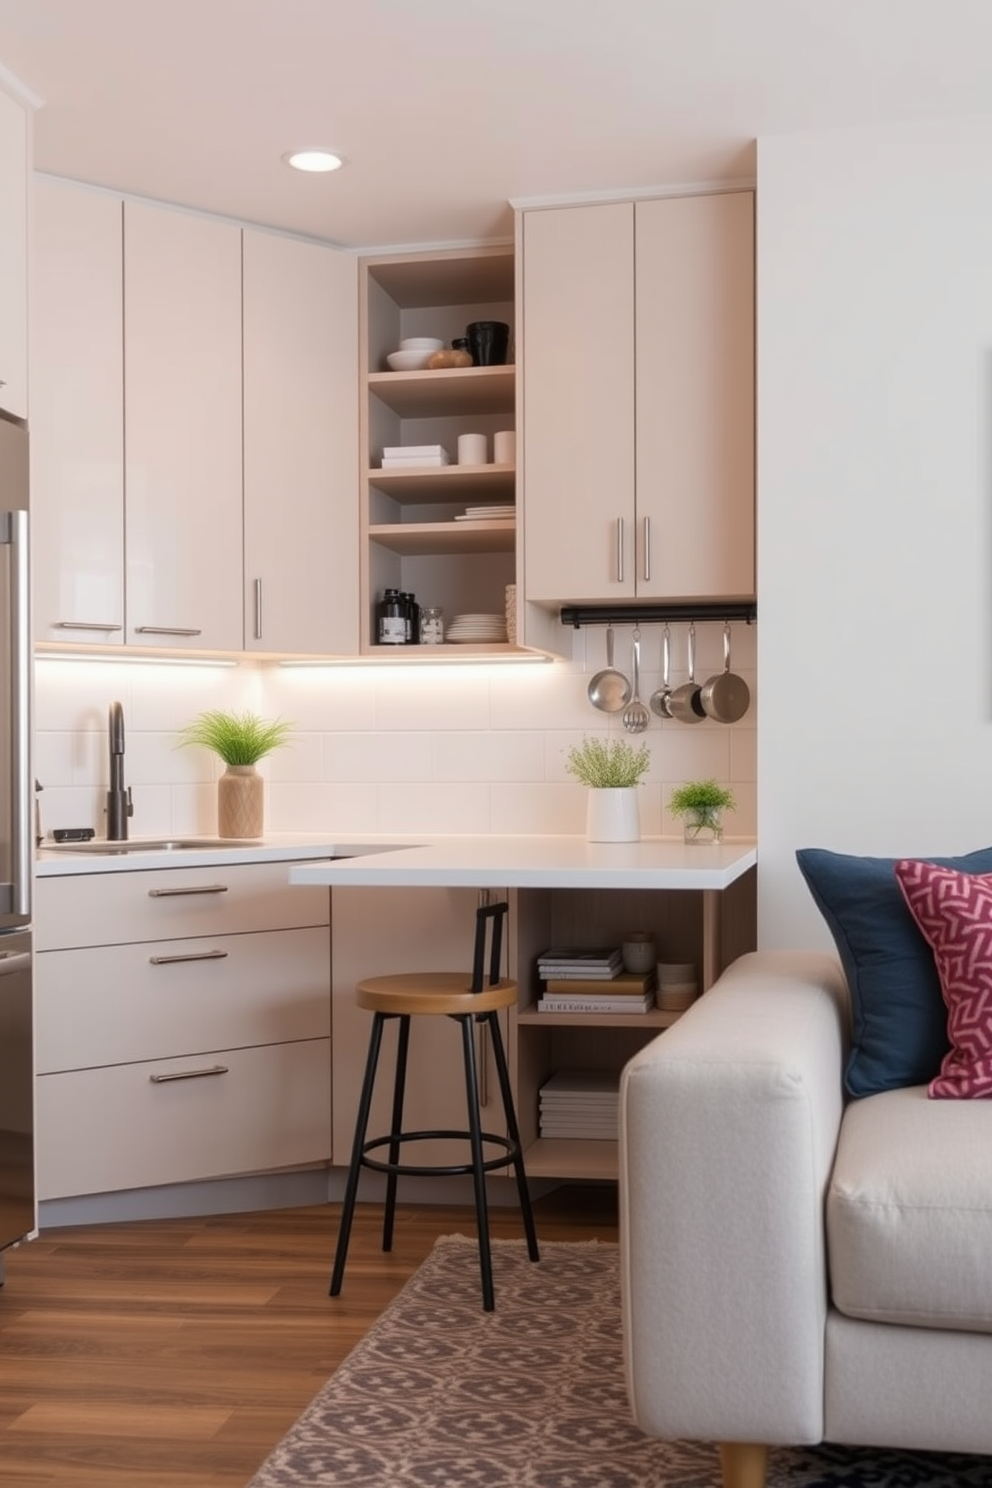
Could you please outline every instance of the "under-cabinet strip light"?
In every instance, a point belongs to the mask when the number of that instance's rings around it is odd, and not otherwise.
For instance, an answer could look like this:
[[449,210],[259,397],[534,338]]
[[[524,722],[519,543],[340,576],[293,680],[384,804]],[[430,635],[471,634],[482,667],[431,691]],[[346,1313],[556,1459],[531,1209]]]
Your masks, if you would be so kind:
[[132,654],[128,653],[117,655],[100,652],[78,652],[38,650],[35,654],[35,661],[90,662],[142,665],[146,664],[185,667],[217,667],[232,668],[240,665],[236,659],[160,656],[148,654]]
[[291,669],[315,668],[336,669],[351,667],[379,668],[391,665],[404,669],[409,665],[459,666],[470,665],[482,667],[493,665],[507,666],[554,663],[555,657],[541,653],[498,654],[430,654],[433,648],[425,647],[422,654],[409,654],[405,652],[402,657],[365,655],[354,657],[285,658],[275,663],[280,667]]

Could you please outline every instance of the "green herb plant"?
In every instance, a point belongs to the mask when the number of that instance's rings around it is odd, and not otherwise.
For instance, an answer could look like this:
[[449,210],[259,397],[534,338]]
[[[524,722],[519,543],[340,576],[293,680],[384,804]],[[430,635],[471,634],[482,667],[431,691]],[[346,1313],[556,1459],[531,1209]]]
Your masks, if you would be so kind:
[[276,749],[285,746],[293,727],[292,723],[279,719],[265,719],[248,711],[240,713],[208,709],[180,731],[180,746],[199,745],[212,750],[229,766],[251,766]]
[[594,789],[626,788],[639,784],[650,763],[650,751],[645,743],[636,750],[626,739],[616,739],[608,742],[598,736],[584,738],[581,744],[569,749],[565,769],[583,784]]
[[704,780],[688,782],[673,790],[669,802],[669,808],[673,816],[693,818],[688,830],[697,833],[705,828],[715,829],[720,827],[722,812],[736,810],[736,804],[733,792],[728,788],[719,785],[715,779],[709,778]]

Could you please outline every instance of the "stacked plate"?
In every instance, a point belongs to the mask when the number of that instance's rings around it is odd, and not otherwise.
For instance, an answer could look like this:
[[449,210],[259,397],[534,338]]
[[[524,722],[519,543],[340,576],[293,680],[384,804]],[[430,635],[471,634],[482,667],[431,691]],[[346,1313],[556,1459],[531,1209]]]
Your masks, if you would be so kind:
[[514,504],[474,507],[467,507],[464,513],[455,517],[456,521],[511,519],[515,517],[516,511]]
[[464,614],[455,616],[446,628],[445,641],[460,643],[495,643],[507,641],[506,615],[490,614]]

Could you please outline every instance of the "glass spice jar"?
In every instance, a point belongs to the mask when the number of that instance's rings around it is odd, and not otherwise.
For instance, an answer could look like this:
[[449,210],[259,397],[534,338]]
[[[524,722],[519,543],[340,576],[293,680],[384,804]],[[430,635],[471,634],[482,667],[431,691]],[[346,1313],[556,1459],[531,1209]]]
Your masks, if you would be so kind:
[[444,612],[441,606],[422,606],[420,613],[420,642],[425,645],[440,644],[444,642]]

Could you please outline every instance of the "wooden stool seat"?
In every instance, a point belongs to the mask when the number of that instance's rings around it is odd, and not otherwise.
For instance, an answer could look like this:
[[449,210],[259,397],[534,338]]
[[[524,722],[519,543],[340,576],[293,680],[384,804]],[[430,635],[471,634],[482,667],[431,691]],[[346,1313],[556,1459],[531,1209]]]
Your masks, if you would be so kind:
[[356,984],[356,1000],[359,1006],[373,1012],[397,1015],[449,1016],[459,1013],[476,1015],[509,1007],[517,1002],[517,982],[502,977],[495,985],[486,984],[480,992],[472,992],[470,976],[463,972],[416,972],[381,976],[363,979]]
[[[503,921],[509,905],[503,902],[478,907],[472,973],[459,971],[401,973],[364,978],[356,984],[356,1004],[374,1014],[329,1293],[340,1295],[361,1169],[365,1167],[387,1175],[382,1249],[391,1250],[398,1176],[473,1175],[484,1309],[493,1311],[494,1297],[485,1177],[488,1172],[513,1167],[530,1261],[539,1261],[538,1247],[498,1013],[517,1003],[517,982],[499,975]],[[411,1018],[445,1016],[460,1025],[468,1123],[465,1130],[403,1130],[403,1107]],[[399,1022],[390,1131],[369,1139],[367,1131],[384,1026],[390,1018]],[[477,1023],[488,1029],[501,1096],[507,1135],[482,1130],[473,1026]],[[468,1161],[443,1163],[416,1163],[400,1160],[405,1145],[436,1139],[468,1143]],[[488,976],[484,976],[487,933],[491,930]],[[496,1155],[486,1156],[485,1147],[496,1148]],[[371,1155],[387,1148],[386,1158]]]

